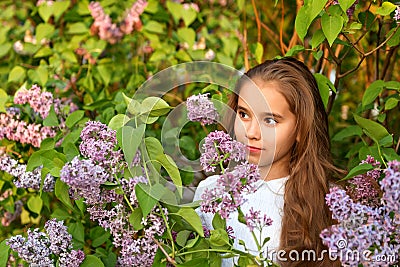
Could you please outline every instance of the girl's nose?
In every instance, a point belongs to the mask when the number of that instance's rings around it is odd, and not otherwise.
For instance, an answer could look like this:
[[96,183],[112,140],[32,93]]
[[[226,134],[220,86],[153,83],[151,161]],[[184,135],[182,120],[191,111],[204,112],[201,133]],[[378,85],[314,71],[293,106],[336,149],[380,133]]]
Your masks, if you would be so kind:
[[249,139],[258,140],[261,138],[261,134],[260,127],[259,123],[257,119],[252,119],[251,122],[248,123],[246,131],[246,137]]

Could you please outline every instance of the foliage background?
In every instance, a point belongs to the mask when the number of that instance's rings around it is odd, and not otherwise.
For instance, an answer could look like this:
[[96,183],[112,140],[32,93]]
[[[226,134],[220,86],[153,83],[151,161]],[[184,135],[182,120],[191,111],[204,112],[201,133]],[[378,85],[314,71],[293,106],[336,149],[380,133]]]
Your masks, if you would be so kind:
[[[12,104],[12,97],[23,84],[28,88],[33,84],[37,84],[57,97],[71,99],[84,113],[82,120],[70,129],[60,129],[60,133],[77,145],[80,131],[87,120],[97,120],[107,124],[116,114],[125,114],[126,106],[123,95],[132,96],[139,86],[157,72],[179,63],[201,60],[207,60],[222,63],[243,71],[267,59],[288,55],[302,59],[310,69],[319,74],[320,90],[329,114],[332,140],[332,151],[336,165],[344,169],[350,170],[369,154],[387,160],[398,158],[400,133],[399,102],[400,98],[399,55],[400,35],[399,26],[393,18],[395,1],[361,1],[356,6],[355,12],[349,16],[343,11],[353,5],[354,1],[340,1],[341,9],[331,1],[273,1],[215,0],[186,2],[149,0],[144,13],[140,17],[143,26],[114,43],[99,38],[91,28],[93,19],[88,8],[89,2],[83,0],[57,1],[50,5],[44,3],[38,6],[35,1],[12,1],[2,0],[0,7],[0,113]],[[37,194],[29,190],[16,189],[10,176],[2,172],[0,180],[1,194],[11,188],[15,197],[1,199],[0,214],[14,210],[14,202],[18,199],[24,200],[24,211],[20,219],[7,226],[0,226],[0,241],[29,227],[41,225],[50,217],[64,219],[70,216],[63,211],[64,207],[51,195],[43,194],[44,207],[38,213],[26,206],[26,200]],[[106,263],[110,253],[92,245],[97,234],[83,226],[87,223],[83,215],[69,223],[75,242],[89,254],[96,254]],[[189,124],[182,131],[180,145],[185,155],[192,160],[199,157],[198,144],[207,134],[199,125]],[[184,101],[190,95],[200,92],[207,85],[201,84],[191,84],[176,88],[163,98],[173,107]],[[122,20],[125,10],[130,8],[135,1],[103,0],[100,4],[115,23]],[[21,162],[28,162],[30,157],[38,148],[3,139],[0,143]],[[162,118],[147,127],[146,136],[160,137]],[[196,184],[201,177],[182,173],[183,184]],[[223,90],[213,88],[213,97],[226,100],[226,95]],[[353,114],[357,114],[362,118],[355,121]]]

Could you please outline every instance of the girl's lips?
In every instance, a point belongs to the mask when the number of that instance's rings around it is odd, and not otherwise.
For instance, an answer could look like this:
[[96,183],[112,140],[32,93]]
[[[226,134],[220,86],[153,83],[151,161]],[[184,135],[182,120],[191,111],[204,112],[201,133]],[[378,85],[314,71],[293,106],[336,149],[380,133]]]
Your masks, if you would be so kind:
[[250,153],[259,153],[263,150],[262,149],[255,147],[251,146],[247,146],[247,150],[248,149]]

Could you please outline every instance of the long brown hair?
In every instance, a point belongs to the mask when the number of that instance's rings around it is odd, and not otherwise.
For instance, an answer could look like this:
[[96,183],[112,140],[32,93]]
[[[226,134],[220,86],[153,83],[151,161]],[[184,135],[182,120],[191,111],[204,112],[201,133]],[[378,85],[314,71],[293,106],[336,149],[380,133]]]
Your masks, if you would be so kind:
[[[323,261],[290,261],[288,256],[290,251],[297,251],[300,256],[304,250],[313,250],[316,254],[316,258],[320,257],[322,251],[327,249],[322,243],[319,235],[322,230],[333,224],[330,213],[325,203],[325,196],[329,190],[329,184],[332,180],[333,175],[339,171],[332,163],[330,151],[330,142],[328,130],[328,119],[319,91],[316,81],[313,75],[303,63],[293,58],[285,58],[277,60],[269,60],[251,69],[239,80],[235,93],[231,95],[229,106],[235,111],[237,107],[239,93],[245,80],[258,78],[265,82],[273,81],[279,85],[280,91],[289,104],[291,111],[296,117],[296,132],[298,140],[292,150],[289,172],[290,176],[285,185],[284,204],[280,243],[280,249],[286,251],[287,262],[281,262],[281,266],[340,266],[338,262],[330,261],[326,252]],[[230,118],[228,124],[232,126],[234,118]]]

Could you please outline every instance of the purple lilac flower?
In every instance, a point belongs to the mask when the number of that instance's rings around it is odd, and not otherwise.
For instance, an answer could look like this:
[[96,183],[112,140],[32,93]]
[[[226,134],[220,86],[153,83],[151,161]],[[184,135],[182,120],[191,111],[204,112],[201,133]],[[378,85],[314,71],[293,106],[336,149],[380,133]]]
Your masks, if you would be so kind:
[[[396,161],[388,162],[388,167],[385,171],[385,176],[381,182],[381,187],[384,191],[382,199],[385,203],[387,208],[395,212],[395,214],[400,214],[400,162]],[[398,218],[399,222],[400,224],[400,218]]]
[[111,173],[116,173],[122,171],[125,166],[123,158],[123,154],[121,150],[114,150],[117,144],[116,131],[109,128],[106,125],[96,121],[90,121],[86,123],[86,124],[80,135],[82,141],[79,147],[81,154],[85,157],[91,159],[107,170],[111,171]]
[[[4,171],[17,178],[13,182],[17,188],[31,188],[35,190],[40,190],[41,181],[42,181],[41,175],[41,171],[43,166],[38,167],[31,172],[26,170],[26,164],[20,164],[9,156],[0,157],[0,170]],[[47,174],[44,181],[43,186],[43,191],[48,192],[53,192],[55,183],[55,179],[51,174]]]
[[44,119],[49,115],[50,108],[53,103],[53,95],[49,92],[41,92],[41,88],[35,84],[28,90],[24,89],[18,90],[14,97],[14,104],[22,104],[29,103],[33,110],[37,113]]
[[85,255],[83,251],[81,250],[72,250],[68,253],[69,252],[64,252],[60,254],[59,262],[59,266],[62,267],[79,267],[80,265],[83,261],[85,257]]
[[6,243],[11,249],[18,253],[18,256],[25,261],[32,265],[43,266],[53,266],[54,262],[50,257],[51,255],[51,251],[49,247],[50,246],[50,242],[45,233],[39,231],[39,229],[32,230],[28,229],[28,235],[26,239],[20,235],[14,236],[8,239]]
[[230,214],[235,211],[246,201],[243,195],[255,192],[256,188],[254,183],[260,178],[257,166],[246,162],[235,167],[233,171],[224,173],[218,177],[216,187],[210,189],[206,188],[201,197],[202,198],[201,207],[201,211],[209,213],[219,213],[223,219],[229,218]]
[[72,191],[76,196],[80,197],[84,197],[87,204],[92,204],[99,203],[100,199],[100,185],[109,179],[109,174],[100,166],[95,164],[91,159],[85,160],[81,160],[76,156],[72,161],[64,165],[60,173],[60,177],[62,181],[69,185]]
[[206,94],[192,95],[186,101],[188,113],[187,115],[189,120],[194,121],[200,122],[204,125],[217,123],[218,119],[219,119],[219,115],[212,101],[210,101],[208,97],[209,93]]
[[45,139],[51,137],[55,137],[56,133],[51,127],[43,126],[39,124],[34,123],[30,124],[24,121],[18,119],[18,114],[16,117],[12,114],[6,113],[0,113],[0,139],[8,138],[7,139],[19,142],[22,144],[31,144],[35,147],[40,147],[41,142]]
[[[399,259],[397,253],[400,248],[400,217],[399,202],[400,162],[396,161],[388,162],[388,168],[384,171],[385,175],[381,182],[381,188],[383,192],[382,201],[379,206],[369,206],[354,202],[347,196],[343,190],[336,187],[331,189],[330,193],[326,197],[327,203],[333,214],[333,218],[340,222],[322,231],[320,236],[324,244],[330,248],[336,250],[341,258],[341,262],[347,266],[358,266],[358,264],[363,264],[363,266],[385,266],[396,263]],[[368,250],[373,251],[369,258],[358,258],[346,257],[346,252],[358,251],[362,256],[362,252]],[[396,257],[387,257],[387,261],[373,261],[384,255],[389,256],[397,255]]]
[[222,131],[215,131],[208,134],[202,147],[203,152],[200,158],[200,162],[204,170],[208,172],[212,172],[215,171],[216,167],[222,162],[226,163],[230,160],[240,161],[245,159],[246,154],[245,149],[245,145],[232,139],[230,136]]
[[245,216],[246,224],[250,230],[251,231],[252,231],[256,228],[260,230],[260,231],[266,226],[271,226],[272,224],[272,219],[268,217],[267,216],[266,214],[262,215],[260,210],[253,210],[252,206]]
[[394,16],[394,20],[399,23],[400,19],[400,6],[397,6],[395,12]]
[[63,223],[63,221],[59,221],[59,222],[55,219],[51,219],[45,223],[44,229],[46,231],[51,244],[50,245],[51,252],[57,255],[62,254],[60,253],[65,252],[68,250],[72,249],[72,235],[68,233],[67,228]]

